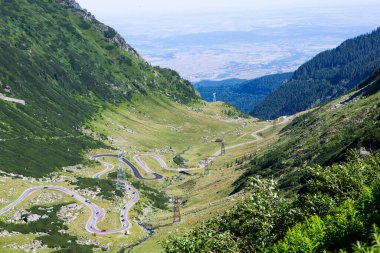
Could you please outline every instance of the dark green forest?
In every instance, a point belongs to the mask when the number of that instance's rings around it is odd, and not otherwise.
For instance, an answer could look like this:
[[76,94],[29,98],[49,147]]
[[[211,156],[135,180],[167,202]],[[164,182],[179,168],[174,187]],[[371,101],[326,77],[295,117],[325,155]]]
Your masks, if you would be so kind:
[[296,70],[291,80],[284,85],[280,87],[262,101],[256,105],[251,114],[262,119],[273,119],[283,115],[290,115],[313,107],[337,97],[357,86],[361,81],[365,80],[372,75],[374,71],[380,67],[380,28],[371,33],[347,40],[335,49],[326,51],[319,54]]
[[195,85],[196,89],[200,92],[202,98],[209,102],[213,101],[213,93],[217,93],[217,100],[226,102],[234,106],[243,112],[247,114],[251,112],[253,107],[285,82],[291,78],[293,73],[284,73],[282,74],[278,74],[270,75],[246,81],[239,82],[239,80],[233,79],[217,82],[201,82]]

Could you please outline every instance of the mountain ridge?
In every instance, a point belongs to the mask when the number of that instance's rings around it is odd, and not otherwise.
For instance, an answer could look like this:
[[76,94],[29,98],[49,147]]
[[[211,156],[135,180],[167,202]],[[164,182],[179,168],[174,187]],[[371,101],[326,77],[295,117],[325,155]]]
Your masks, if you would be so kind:
[[139,58],[143,61],[145,61],[131,45],[129,45],[121,35],[111,27],[106,25],[98,20],[96,19],[97,18],[85,9],[82,8],[79,3],[78,3],[74,0],[63,0],[67,5],[72,7],[78,11],[80,14],[81,12],[82,17],[98,25],[101,31],[106,34],[108,35],[107,38],[111,42],[128,52],[132,52],[135,56]]
[[229,86],[239,84],[244,83],[242,82],[248,81],[248,79],[244,79],[232,78],[231,79],[217,80],[202,80],[193,84],[196,89],[201,88],[208,87],[212,87]]
[[273,119],[282,115],[290,115],[308,109],[337,97],[352,89],[362,81],[370,77],[374,71],[380,67],[380,27],[372,32],[349,39],[336,48],[322,52],[309,61],[302,65],[295,71],[292,79],[284,85],[280,87],[253,108],[251,115],[264,119]]
[[278,87],[291,78],[293,73],[290,72],[284,73],[268,75],[249,80],[239,79],[228,79],[221,81],[202,82],[194,84],[194,85],[197,90],[206,101],[213,102],[213,93],[216,93],[217,99],[229,103],[245,113],[250,113],[253,107],[259,102],[274,91]]

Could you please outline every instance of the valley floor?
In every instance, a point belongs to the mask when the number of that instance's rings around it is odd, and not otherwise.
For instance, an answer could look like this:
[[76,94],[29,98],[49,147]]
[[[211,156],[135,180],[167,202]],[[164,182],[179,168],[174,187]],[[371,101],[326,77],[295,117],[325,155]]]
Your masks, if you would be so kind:
[[[83,249],[101,249],[113,252],[137,243],[147,237],[147,231],[137,223],[142,223],[154,231],[153,236],[140,245],[133,248],[132,252],[161,252],[160,241],[173,234],[182,234],[198,223],[224,211],[241,199],[241,195],[230,195],[234,182],[245,172],[237,168],[245,159],[261,152],[278,138],[278,132],[291,118],[283,118],[275,122],[259,122],[249,117],[244,117],[232,107],[222,103],[200,103],[186,106],[160,98],[153,98],[136,97],[132,103],[110,108],[104,111],[96,118],[84,126],[84,130],[87,134],[104,141],[111,149],[92,150],[87,157],[99,154],[117,154],[122,150],[124,156],[139,172],[132,172],[127,164],[118,162],[117,157],[98,157],[98,162],[89,160],[88,164],[65,168],[42,179],[24,178],[17,175],[2,173],[0,189],[0,210],[14,201],[27,189],[33,187],[43,187],[39,191],[33,192],[10,211],[0,217],[0,227],[5,231],[20,231],[10,235],[5,232],[0,233],[0,246],[11,252],[22,252],[26,249],[38,248],[38,252],[51,252],[68,242],[51,242],[46,238],[47,234],[62,234],[75,241],[76,247]],[[136,197],[138,193],[140,198],[127,217],[132,221],[132,227],[123,229],[121,233],[108,234],[104,232],[120,228],[126,217],[120,218],[124,205]],[[116,171],[113,166],[124,166],[127,173],[126,183],[132,189],[124,193],[117,192],[115,183]],[[181,223],[173,224],[170,199],[175,196],[181,199]],[[89,218],[99,219],[96,226],[101,232],[88,233],[85,228]],[[61,187],[80,196],[75,198],[53,189],[45,189],[46,184]],[[223,138],[226,144],[226,155],[220,156],[220,143],[214,142],[218,138]],[[105,216],[97,217],[86,205],[92,209],[84,199],[92,205],[100,207],[99,212]],[[200,162],[213,156],[209,161],[209,174],[205,175],[204,165]],[[181,165],[176,164],[173,159],[179,153],[185,162]],[[153,172],[164,177],[160,180],[140,180],[146,178],[152,178]],[[41,228],[43,224],[51,220],[56,226]],[[154,156],[135,156],[139,154],[154,154]],[[41,245],[33,245],[33,241],[41,241]],[[187,168],[186,174],[178,172]],[[133,177],[136,173],[140,174],[139,178]],[[166,169],[162,168],[165,162]],[[55,215],[52,210],[57,210]]]

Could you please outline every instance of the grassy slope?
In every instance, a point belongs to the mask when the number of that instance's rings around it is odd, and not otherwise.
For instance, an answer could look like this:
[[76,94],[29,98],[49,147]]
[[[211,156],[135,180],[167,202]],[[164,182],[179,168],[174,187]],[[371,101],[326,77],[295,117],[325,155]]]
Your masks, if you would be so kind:
[[[252,132],[262,128],[268,124],[263,122],[253,123],[253,118],[243,119],[234,119],[226,116],[226,105],[219,103],[208,104],[196,103],[189,106],[185,106],[160,98],[146,98],[136,97],[133,103],[110,109],[106,111],[89,126],[92,131],[102,133],[110,138],[105,142],[119,149],[127,150],[126,156],[132,158],[134,154],[142,152],[160,153],[170,166],[174,167],[173,157],[190,146],[193,147],[182,156],[189,161],[185,164],[190,167],[197,165],[200,160],[214,153],[220,148],[213,140],[223,135],[228,146],[253,140]],[[232,206],[239,197],[228,198],[233,188],[233,182],[242,175],[243,170],[236,170],[234,161],[239,160],[246,154],[259,153],[270,143],[274,141],[281,127],[277,127],[275,131],[267,132],[265,140],[259,143],[254,143],[227,151],[227,155],[216,159],[212,165],[210,176],[203,176],[203,171],[192,171],[193,176],[180,175],[176,173],[161,170],[157,162],[148,158],[143,158],[152,169],[166,176],[162,182],[145,182],[145,184],[165,192],[170,196],[180,196],[183,202],[182,212],[183,223],[172,226],[172,210],[162,210],[148,215],[150,220],[148,224],[154,228],[155,232],[154,236],[140,246],[133,250],[133,252],[158,252],[160,248],[158,242],[172,233],[181,233],[187,231],[196,224],[219,213]],[[202,137],[208,137],[208,141],[204,142]],[[155,110],[146,110],[154,106]],[[133,183],[135,179],[130,179]]]
[[339,98],[324,105],[301,115],[285,128],[281,132],[282,138],[260,157],[253,159],[248,167],[248,170],[237,184],[239,187],[247,176],[256,174],[281,176],[283,187],[293,187],[298,185],[297,178],[297,169],[305,165],[316,164],[330,164],[344,159],[347,151],[352,148],[363,147],[369,150],[378,150],[380,147],[379,123],[380,107],[380,93],[378,92],[380,84],[380,76],[377,72],[369,81],[362,84],[363,90],[358,91]]
[[135,93],[145,94],[158,93],[178,101],[187,102],[195,97],[194,89],[190,83],[181,79],[174,71],[151,67],[134,52],[114,30],[98,22],[86,12],[71,7],[66,0],[48,1],[33,1],[21,0],[11,1],[1,0],[0,17],[1,26],[0,49],[0,93],[4,93],[6,85],[11,86],[12,91],[8,96],[26,100],[26,106],[15,105],[0,99],[0,170],[38,177],[49,173],[57,168],[67,165],[73,165],[83,161],[82,156],[87,149],[101,146],[101,144],[83,135],[80,130],[82,124],[90,119],[109,103],[114,104],[127,100]]
[[181,176],[172,180],[173,184],[166,190],[176,196],[180,196],[183,202],[181,209],[182,223],[174,225],[172,223],[172,210],[157,213],[148,223],[155,231],[153,237],[131,251],[136,253],[151,252],[162,252],[160,242],[165,239],[170,235],[180,235],[186,233],[194,226],[199,224],[203,221],[222,213],[227,209],[232,207],[235,203],[241,199],[240,194],[229,196],[233,188],[233,182],[239,178],[244,171],[240,170],[234,161],[240,160],[245,156],[242,154],[248,154],[260,152],[268,145],[276,139],[277,132],[264,141],[259,143],[244,146],[228,151],[226,155],[217,159],[210,167],[210,175],[205,176],[200,173],[193,176]]
[[[216,138],[224,136],[226,143],[226,147],[253,140],[251,133],[256,130],[263,128],[267,123],[254,123],[252,118],[236,118],[227,116],[226,112],[233,111],[230,107],[222,103],[197,103],[187,106],[182,105],[166,99],[158,98],[135,97],[132,104],[126,104],[116,108],[109,108],[88,127],[94,132],[101,133],[109,137],[105,142],[113,147],[127,151],[126,157],[132,158],[134,154],[142,152],[155,153],[160,153],[168,165],[174,167],[173,157],[190,146],[193,147],[182,156],[187,159],[186,166],[190,167],[198,165],[200,160],[213,154],[219,149],[219,145],[213,142]],[[211,166],[211,175],[203,177],[203,170],[191,172],[194,176],[188,176],[162,170],[155,160],[147,158],[143,158],[152,169],[165,176],[164,181],[152,182],[145,182],[146,185],[165,192],[169,196],[180,196],[183,202],[182,213],[183,223],[176,225],[172,225],[172,213],[170,204],[168,210],[157,210],[145,217],[140,215],[143,220],[149,219],[148,225],[154,228],[155,232],[153,237],[133,250],[133,252],[160,252],[159,241],[174,232],[186,232],[194,225],[232,206],[236,199],[227,200],[233,188],[232,183],[242,175],[243,171],[236,170],[231,166],[232,162],[246,154],[262,150],[276,138],[279,129],[260,144],[251,144],[228,151],[226,156],[218,157]],[[104,150],[95,150],[91,153],[102,152],[107,152]],[[136,186],[136,180],[131,178],[132,183]],[[202,137],[209,137],[205,143]],[[150,110],[146,108],[153,108],[156,110]]]
[[[105,140],[105,144],[121,149],[125,150],[132,155],[138,152],[158,152],[170,162],[174,156],[191,146],[191,149],[182,156],[190,162],[185,164],[189,167],[198,165],[199,161],[213,154],[220,149],[220,146],[213,141],[217,138],[224,137],[227,146],[253,139],[248,133],[256,129],[252,119],[235,119],[227,117],[226,112],[231,114],[232,108],[222,103],[208,104],[201,102],[186,106],[180,104],[163,98],[151,98],[137,96],[131,104],[124,104],[119,107],[112,107],[100,116],[91,124],[90,129],[94,132],[108,136],[108,140]],[[176,165],[169,163],[170,167]],[[236,116],[240,113],[235,111]],[[208,138],[205,143],[204,138]]]
[[[283,129],[271,129],[262,133],[262,136],[270,137],[274,131],[281,131],[277,141],[269,143],[263,153],[258,153],[253,159],[246,158],[236,167],[247,171],[236,182],[238,190],[249,176],[260,174],[270,178],[274,176],[281,179],[282,187],[287,196],[294,197],[292,190],[300,186],[300,168],[306,165],[317,164],[329,164],[344,159],[347,152],[350,148],[361,147],[374,151],[379,149],[380,138],[379,134],[380,96],[379,90],[380,86],[380,76],[378,72],[369,80],[361,85],[363,89],[352,93],[324,105],[311,111],[302,113],[291,123]],[[247,224],[254,224],[256,217],[245,217]],[[187,230],[179,230],[170,234],[181,235]],[[227,219],[224,225],[233,227],[235,223],[229,224]],[[136,249],[144,252],[144,246]],[[207,220],[207,215],[202,218]]]
[[[172,240],[167,252],[197,252],[201,251],[224,252],[248,252],[253,250],[275,252],[274,248],[267,248],[279,238],[287,235],[276,252],[318,252],[327,251],[352,252],[351,244],[358,240],[368,243],[373,239],[369,236],[375,229],[371,224],[379,225],[378,208],[378,187],[380,135],[380,72],[378,71],[368,80],[359,85],[361,89],[346,95],[312,110],[301,114],[282,130],[278,141],[271,144],[263,153],[248,159],[239,168],[247,170],[237,183],[237,191],[248,181],[246,188],[251,190],[247,198],[234,208],[226,212],[224,216],[205,223],[205,227],[201,227],[178,241]],[[257,187],[252,189],[253,184],[249,177],[258,175],[264,176],[260,181],[279,179],[281,183],[280,189],[268,185],[277,191],[269,201],[263,200],[270,195],[270,189]],[[363,151],[349,152],[353,148],[364,148],[373,153],[377,152],[376,156],[371,157]],[[263,132],[263,136],[268,136],[273,129]],[[172,233],[182,237],[184,233]],[[347,159],[347,163],[336,163]],[[260,189],[264,190],[259,197]],[[299,224],[292,228],[295,223]],[[351,153],[351,158],[347,157]]]

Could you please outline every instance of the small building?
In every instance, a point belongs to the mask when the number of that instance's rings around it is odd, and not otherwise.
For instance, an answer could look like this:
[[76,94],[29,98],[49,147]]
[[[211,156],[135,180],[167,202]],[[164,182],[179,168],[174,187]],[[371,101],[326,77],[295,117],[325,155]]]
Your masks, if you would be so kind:
[[224,139],[220,138],[219,138],[214,141],[218,143],[223,143],[224,141]]

